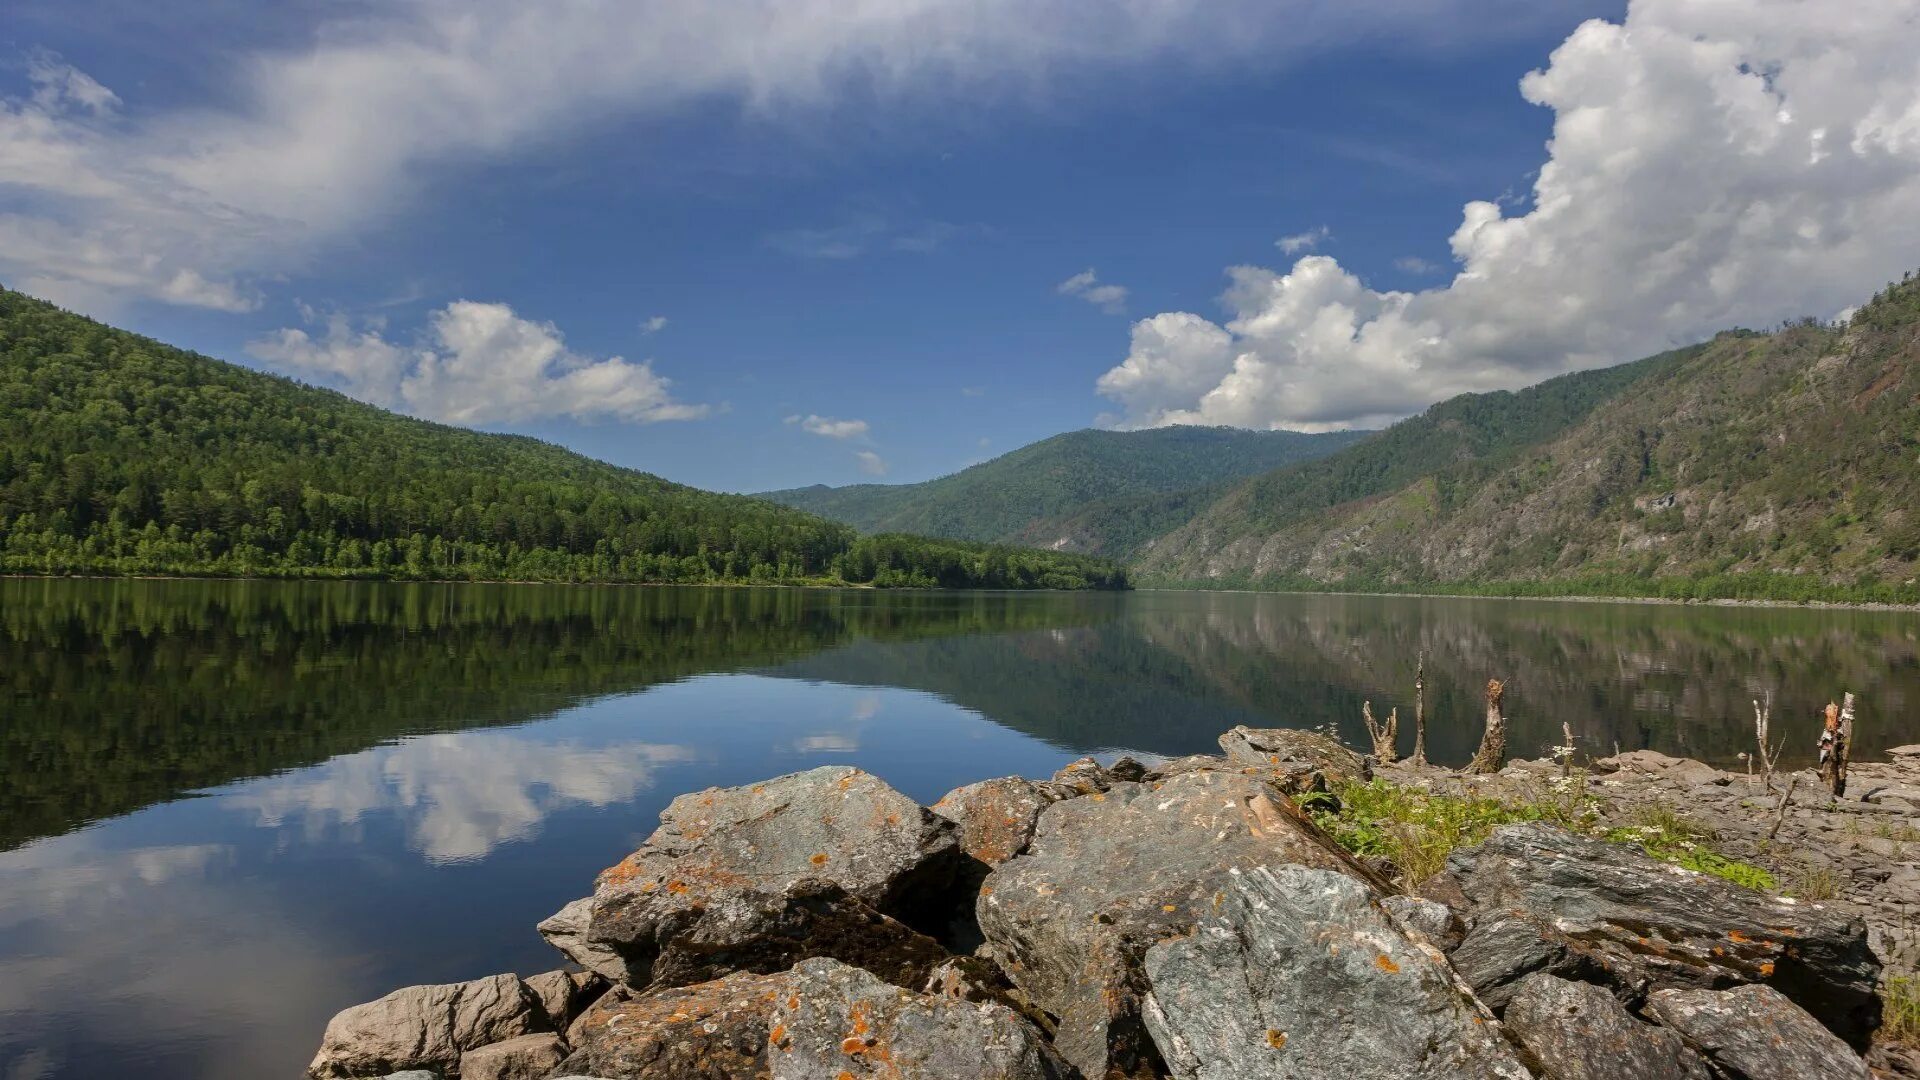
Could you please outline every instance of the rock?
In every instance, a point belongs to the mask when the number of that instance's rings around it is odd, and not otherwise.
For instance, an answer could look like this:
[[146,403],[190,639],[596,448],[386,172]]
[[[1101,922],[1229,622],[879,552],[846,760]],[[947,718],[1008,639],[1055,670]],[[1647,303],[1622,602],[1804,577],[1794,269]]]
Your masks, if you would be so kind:
[[370,1077],[411,1069],[454,1072],[464,1051],[540,1031],[548,1026],[539,999],[515,975],[502,974],[466,982],[401,988],[377,1000],[348,1008],[332,1018],[325,1029],[321,1048],[308,1068],[313,1077]]
[[441,1080],[435,1073],[427,1070],[406,1070],[406,1071],[389,1074],[380,1080]]
[[626,962],[611,947],[589,941],[586,936],[593,908],[593,897],[584,897],[571,902],[536,926],[540,935],[570,960],[612,982],[622,981],[627,975]]
[[1161,780],[1185,773],[1200,771],[1229,771],[1234,768],[1224,756],[1195,754],[1164,761],[1148,770],[1143,778],[1148,781]]
[[1005,777],[967,785],[947,793],[930,809],[958,826],[960,847],[967,855],[992,868],[1023,852],[1030,842],[1041,811],[1050,804],[1073,793],[1064,785],[1037,782],[1017,777]]
[[1482,915],[1449,954],[1453,966],[1474,989],[1483,1002],[1498,1013],[1503,1012],[1521,981],[1534,973],[1546,973],[1577,981],[1597,981],[1618,986],[1617,995],[1636,1001],[1645,993],[1644,979],[1634,979],[1629,971],[1616,976],[1604,959],[1579,942],[1523,912],[1498,912]]
[[[870,774],[848,767],[824,767],[744,787],[708,790],[676,798],[662,815],[662,824],[637,851],[600,875],[584,932],[573,943],[575,950],[610,949],[621,962],[620,980],[639,988],[668,977],[676,981],[699,981],[717,972],[681,953],[684,966],[656,972],[655,965],[682,940],[691,947],[735,949],[748,940],[766,944],[767,936],[737,922],[752,911],[785,920],[824,913],[825,893],[810,887],[802,904],[793,891],[804,878],[833,883],[858,904],[830,903],[836,913],[875,911],[925,929],[939,931],[953,904],[946,892],[960,863],[959,827],[923,808]],[[571,905],[556,917],[564,934],[579,924]],[[761,959],[751,966],[763,971],[771,961]]]
[[[1717,988],[1759,981],[1775,987],[1852,1045],[1864,1048],[1879,1016],[1875,989],[1880,969],[1861,921],[1821,906],[1774,897],[1652,859],[1628,847],[1580,837],[1535,823],[1502,826],[1483,845],[1451,855],[1448,868],[1469,900],[1467,940],[1453,953],[1454,963],[1492,1005],[1499,997],[1494,983],[1513,983],[1533,969],[1612,983],[1625,997],[1636,998],[1642,989]],[[1473,950],[1510,952],[1511,962],[1489,965],[1476,962]],[[1520,948],[1521,930],[1507,922],[1519,923],[1540,940],[1537,947]],[[1492,951],[1479,939],[1498,930],[1506,943]],[[1570,972],[1567,966],[1599,965],[1606,973]]]
[[696,896],[667,889],[618,891],[598,901],[593,923],[596,934],[620,944],[629,972],[628,983],[637,987],[687,985],[716,979],[735,972],[777,973],[810,956],[829,956],[863,968],[903,986],[921,986],[931,968],[949,955],[938,942],[873,909],[830,880],[803,877],[778,891],[716,887]]
[[517,1037],[468,1051],[461,1056],[459,1080],[545,1080],[567,1055],[566,1045],[558,1035],[545,1033]]
[[635,996],[617,990],[602,997],[581,1016],[569,1033],[572,1050],[556,1071],[626,1080],[744,1080],[767,1077],[766,1056],[773,1005],[793,993],[794,975],[785,972],[771,975],[739,974],[693,986],[659,989]]
[[1895,759],[1920,757],[1920,744],[1909,744],[1891,748],[1886,751],[1887,755]]
[[1825,1080],[1869,1080],[1865,1064],[1848,1045],[1827,1031],[1815,1018],[1770,986],[1754,984],[1727,990],[1662,990],[1649,995],[1647,1012],[1704,1054],[1720,1072],[1734,1080],[1803,1080],[1817,1076]]
[[1091,794],[1108,790],[1115,781],[1115,777],[1092,757],[1083,757],[1070,763],[1054,773],[1050,782],[1067,790],[1069,794]]
[[1006,1007],[912,993],[833,960],[811,959],[792,970],[793,992],[775,1003],[769,1038],[768,1058],[774,1078],[887,1078],[893,1080],[1062,1080],[1071,1072],[1035,1028]]
[[1122,756],[1114,761],[1112,765],[1107,767],[1109,774],[1116,780],[1128,782],[1139,782],[1146,779],[1147,769],[1142,763],[1129,756]]
[[608,981],[594,972],[571,972],[555,970],[528,977],[524,982],[540,1001],[553,1031],[565,1031],[575,1017],[608,988]]
[[1371,771],[1365,758],[1327,736],[1316,732],[1282,728],[1256,729],[1241,725],[1220,736],[1218,741],[1232,767],[1251,768],[1273,775],[1287,793],[1326,789],[1342,781],[1371,779]]
[[1400,929],[1420,935],[1436,947],[1447,950],[1457,946],[1464,936],[1464,927],[1461,921],[1447,905],[1431,900],[1410,896],[1395,895],[1382,898],[1382,906]]
[[1193,772],[1152,784],[1116,783],[1108,791],[1053,803],[1044,810],[1029,850],[995,869],[982,888],[976,911],[995,960],[1034,1005],[1059,1019],[1054,1044],[1084,1075],[1151,1076],[1157,1056],[1139,1016],[1144,983],[1139,963],[1148,946],[1188,932],[1223,900],[1234,869],[1294,863],[1366,877],[1367,873],[1333,845],[1264,780],[1235,773]]
[[1600,987],[1537,973],[1526,977],[1519,985],[1503,1017],[1506,1029],[1543,1067],[1552,1080],[1712,1080],[1705,1061],[1672,1032],[1634,1019],[1612,995]]
[[1170,1071],[1175,1077],[1238,1080],[1283,1076],[1303,1080],[1372,1077],[1418,1078],[1501,1077],[1526,1080],[1530,1075],[1481,1009],[1454,977],[1436,948],[1419,946],[1397,931],[1366,885],[1340,872],[1287,866],[1233,873],[1218,915],[1205,918],[1195,934],[1157,944],[1146,952],[1145,969],[1150,988],[1145,1020]]

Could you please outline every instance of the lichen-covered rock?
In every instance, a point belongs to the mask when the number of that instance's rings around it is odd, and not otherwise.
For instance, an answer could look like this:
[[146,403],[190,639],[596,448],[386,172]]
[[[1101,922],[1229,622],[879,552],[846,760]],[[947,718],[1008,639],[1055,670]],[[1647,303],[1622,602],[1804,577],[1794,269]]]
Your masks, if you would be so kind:
[[405,987],[374,1001],[344,1009],[327,1023],[320,1050],[308,1068],[313,1077],[375,1077],[410,1069],[426,1069],[449,1073],[457,1069],[462,1053],[492,1043],[545,1030],[549,1026],[538,997],[514,975],[502,974],[466,982]]
[[1169,1070],[1183,1080],[1262,1080],[1269,1077],[1340,1080],[1368,1077],[1422,1078],[1493,1077],[1527,1080],[1529,1073],[1497,1031],[1497,1026],[1452,974],[1437,948],[1417,944],[1398,931],[1366,885],[1343,873],[1292,866],[1234,872],[1218,913],[1204,918],[1194,934],[1154,945],[1145,955],[1150,992],[1144,1017]]
[[948,953],[938,942],[871,908],[833,881],[805,877],[775,891],[749,887],[708,887],[696,899],[664,889],[616,891],[598,900],[594,931],[618,943],[630,973],[627,981],[636,987],[689,985],[738,972],[768,973],[783,970],[808,957],[827,956],[858,966],[903,986],[918,986]]
[[[638,988],[665,980],[694,982],[724,971],[692,961],[689,950],[754,951],[785,929],[752,927],[739,920],[757,914],[784,920],[835,913],[870,910],[937,933],[950,913],[951,898],[944,894],[961,862],[957,827],[860,769],[825,767],[743,787],[707,790],[677,797],[662,815],[662,824],[637,851],[600,875],[583,930],[573,904],[545,924],[548,938],[585,965],[605,973],[604,958],[589,964],[588,951],[609,951],[619,962],[616,978]],[[833,883],[856,903],[827,903],[817,888],[796,907],[794,888],[808,878]],[[773,961],[762,957],[741,970],[768,970]],[[789,950],[780,966],[800,958]]]
[[1316,732],[1282,728],[1255,729],[1241,725],[1221,735],[1218,740],[1231,767],[1268,777],[1291,795],[1306,791],[1324,791],[1345,780],[1366,780],[1372,777],[1367,760],[1330,737]]
[[1635,1019],[1615,997],[1600,987],[1536,973],[1525,978],[1517,987],[1502,1019],[1508,1032],[1527,1050],[1553,1080],[1712,1080],[1705,1061],[1673,1032]]
[[807,1080],[811,1078],[884,1078],[895,1080],[1062,1080],[1070,1070],[1033,1026],[1002,1005],[911,993],[860,970],[824,958],[803,961],[792,970],[793,993],[776,1001],[769,1033],[768,1063],[774,1080]]
[[982,888],[976,911],[996,962],[1035,1005],[1059,1019],[1054,1044],[1086,1076],[1152,1076],[1158,1058],[1139,1016],[1145,985],[1139,962],[1147,947],[1187,932],[1225,900],[1233,869],[1298,864],[1366,877],[1367,873],[1331,843],[1265,781],[1237,773],[1193,772],[1155,783],[1116,783],[1108,790],[1054,803],[1044,810],[1029,850],[994,870]]
[[1523,911],[1489,911],[1478,914],[1468,932],[1449,950],[1450,962],[1475,990],[1482,1001],[1497,1012],[1503,1012],[1520,983],[1531,974],[1545,973],[1576,981],[1595,981],[1614,986],[1619,997],[1636,1002],[1645,993],[1645,980],[1628,969],[1616,971],[1586,943],[1575,940],[1543,920]]
[[[1861,921],[1815,905],[1767,895],[1647,857],[1627,847],[1581,837],[1541,824],[1501,826],[1486,843],[1451,856],[1448,867],[1469,902],[1467,939],[1452,955],[1456,965],[1492,1005],[1501,997],[1489,977],[1511,984],[1533,969],[1566,975],[1569,963],[1589,968],[1575,977],[1607,980],[1631,1000],[1644,990],[1724,987],[1759,982],[1779,990],[1848,1042],[1863,1049],[1879,1018],[1875,990],[1880,968]],[[1473,954],[1520,956],[1519,942],[1529,937],[1539,943],[1525,964],[1480,964]],[[1497,926],[1510,941],[1484,948],[1486,933]]]
[[536,928],[541,936],[569,959],[610,982],[623,981],[627,975],[626,962],[611,947],[589,941],[586,936],[593,909],[593,897],[584,897],[570,902],[553,915],[539,923]]
[[523,981],[539,1000],[552,1031],[565,1031],[575,1017],[610,986],[608,981],[595,972],[572,972],[557,970],[531,976]]
[[771,975],[739,974],[692,986],[657,989],[637,996],[618,990],[602,997],[580,1017],[568,1034],[572,1050],[558,1068],[559,1073],[638,1080],[759,1080],[768,1076],[766,1055],[774,1005],[794,993],[794,976],[785,972]]
[[1728,990],[1662,990],[1649,995],[1646,1011],[1705,1055],[1722,1074],[1734,1080],[1869,1080],[1865,1062],[1803,1009],[1769,986],[1752,984]]
[[1092,757],[1082,757],[1057,770],[1049,781],[1070,795],[1098,793],[1107,790],[1119,779]]
[[1451,949],[1460,943],[1464,935],[1464,925],[1452,909],[1440,902],[1413,896],[1394,895],[1382,898],[1382,906],[1401,930],[1421,935],[1430,943],[1443,950]]
[[567,1051],[565,1043],[557,1034],[545,1033],[517,1037],[468,1051],[460,1057],[459,1080],[544,1080],[565,1058]]
[[931,807],[932,811],[958,825],[960,845],[965,854],[989,867],[997,866],[1024,851],[1032,838],[1041,811],[1050,804],[1076,792],[1060,784],[1038,782],[1018,777],[1003,777],[966,785],[950,791]]

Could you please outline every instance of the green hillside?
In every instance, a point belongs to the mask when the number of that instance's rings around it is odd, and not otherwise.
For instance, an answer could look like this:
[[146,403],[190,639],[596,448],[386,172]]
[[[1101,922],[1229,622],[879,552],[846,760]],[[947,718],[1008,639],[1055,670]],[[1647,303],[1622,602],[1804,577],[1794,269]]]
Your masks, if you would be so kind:
[[1920,284],[1908,281],[1882,292],[1841,327],[1805,321],[1769,334],[1726,332],[1711,342],[1629,365],[1563,377],[1521,392],[1454,398],[1337,456],[1248,480],[1145,550],[1137,568],[1156,581],[1221,586],[1868,600],[1920,601]]
[[901,531],[966,540],[1006,542],[1124,555],[1139,543],[1182,522],[1234,480],[1330,454],[1353,444],[1366,433],[1259,432],[1228,428],[1172,427],[1130,432],[1083,430],[1054,436],[951,475],[918,484],[804,488],[764,493],[761,497],[847,523],[867,532]]
[[340,395],[174,348],[77,316],[16,292],[0,290],[0,572],[615,581],[839,581],[864,584],[969,587],[1124,587],[1124,572],[1098,558],[896,536],[861,537],[843,525],[747,497],[708,493],[593,460],[533,439],[475,432],[401,417]]

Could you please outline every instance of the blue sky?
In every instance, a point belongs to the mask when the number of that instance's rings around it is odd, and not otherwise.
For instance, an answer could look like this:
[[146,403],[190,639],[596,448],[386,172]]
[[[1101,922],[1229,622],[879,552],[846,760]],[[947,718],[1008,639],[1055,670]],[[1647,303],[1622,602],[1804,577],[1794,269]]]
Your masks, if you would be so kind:
[[[123,0],[16,0],[1,48],[0,280],[180,345],[334,386],[419,415],[529,434],[699,486],[730,490],[931,477],[1072,427],[1192,422],[1309,428],[1378,425],[1459,391],[1521,385],[1564,370],[1621,360],[1728,325],[1838,312],[1914,262],[1920,132],[1911,5],[1873,0],[1814,32],[1792,0],[1620,4],[1166,3],[1027,5],[980,3],[617,5],[590,19],[524,19],[543,5],[397,5],[208,3],[159,18]],[[1868,73],[1853,96],[1825,91],[1839,56]],[[1794,163],[1741,182],[1757,149]],[[1533,188],[1552,159],[1546,208]]]

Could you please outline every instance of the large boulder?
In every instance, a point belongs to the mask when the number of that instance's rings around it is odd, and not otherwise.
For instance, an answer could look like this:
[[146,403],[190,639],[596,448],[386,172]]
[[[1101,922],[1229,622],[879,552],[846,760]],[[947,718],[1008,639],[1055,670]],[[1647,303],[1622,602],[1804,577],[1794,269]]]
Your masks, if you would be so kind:
[[637,996],[617,988],[592,1005],[568,1031],[571,1052],[557,1070],[557,1074],[623,1078],[629,1080],[762,1080],[768,1075],[766,1057],[773,1006],[794,992],[794,976],[785,972],[771,975],[739,974],[692,986],[658,989]]
[[1150,991],[1144,1017],[1170,1072],[1183,1080],[1251,1080],[1279,1076],[1308,1080],[1352,1080],[1357,1077],[1440,1078],[1473,1077],[1529,1080],[1529,1073],[1434,947],[1415,944],[1394,926],[1368,886],[1343,873],[1292,866],[1233,872],[1218,913],[1203,920],[1195,934],[1154,945],[1144,957]]
[[539,998],[515,975],[503,974],[460,983],[406,987],[374,1001],[344,1009],[327,1024],[320,1050],[308,1068],[312,1077],[376,1077],[403,1070],[422,1069],[455,1073],[463,1053],[492,1043],[547,1030],[549,1026]]
[[1573,982],[1540,972],[1527,976],[1514,992],[1503,1019],[1507,1031],[1540,1065],[1551,1080],[1712,1080],[1706,1062],[1673,1032],[1635,1019],[1610,992],[1589,983]]
[[547,1033],[521,1036],[468,1051],[460,1059],[459,1080],[545,1080],[567,1055],[566,1043],[557,1035]]
[[555,970],[528,977],[524,982],[539,1000],[552,1031],[564,1031],[580,1013],[608,988],[608,981],[596,973]]
[[1256,729],[1240,725],[1221,735],[1218,741],[1224,752],[1229,766],[1270,776],[1289,793],[1325,789],[1342,781],[1371,779],[1371,771],[1365,758],[1326,735],[1311,731],[1283,728]]
[[1542,824],[1501,826],[1486,843],[1451,856],[1448,868],[1469,903],[1467,939],[1452,954],[1456,966],[1496,1007],[1501,995],[1491,992],[1537,970],[1610,983],[1630,1004],[1652,989],[1719,989],[1746,983],[1764,983],[1780,991],[1853,1046],[1864,1048],[1880,1016],[1875,990],[1880,968],[1861,921],[1817,905],[1772,896],[1650,858],[1629,848],[1582,837]]
[[1770,986],[1752,984],[1725,991],[1701,990],[1665,990],[1652,993],[1647,1002],[1647,1011],[1701,1052],[1730,1080],[1869,1080],[1865,1062],[1809,1014]]
[[[809,954],[822,926],[870,924],[873,935],[901,936],[896,919],[923,929],[941,929],[952,905],[945,893],[960,863],[958,828],[860,769],[825,767],[744,787],[701,791],[676,798],[662,815],[662,824],[636,852],[602,873],[585,909],[572,904],[542,925],[547,938],[584,965],[638,988],[657,983],[702,981],[723,972],[722,961],[743,970],[773,970]],[[810,880],[837,886],[837,895],[802,883]],[[728,955],[712,964],[698,961],[700,952]],[[758,916],[772,921],[766,925],[751,925]],[[788,943],[764,952],[778,938]]]
[[768,1057],[775,1077],[887,1078],[891,1080],[1063,1080],[1071,1071],[1033,1026],[1004,1006],[912,993],[879,980],[868,973],[824,958],[801,962],[792,972],[793,994],[775,1002]]
[[949,792],[932,806],[932,812],[956,823],[959,829],[959,844],[966,855],[991,869],[1024,852],[1032,838],[1041,812],[1054,802],[1081,792],[1062,783],[1038,782],[1018,777],[1003,777],[966,785]]
[[1187,933],[1225,901],[1235,870],[1296,864],[1364,877],[1368,874],[1329,841],[1265,780],[1237,773],[1201,771],[1153,783],[1114,783],[1108,790],[1054,803],[1044,810],[1029,850],[996,868],[983,885],[975,910],[993,956],[1030,1002],[1058,1019],[1054,1044],[1087,1076],[1151,1076],[1159,1064],[1139,1011],[1146,988],[1140,957],[1155,943]]

